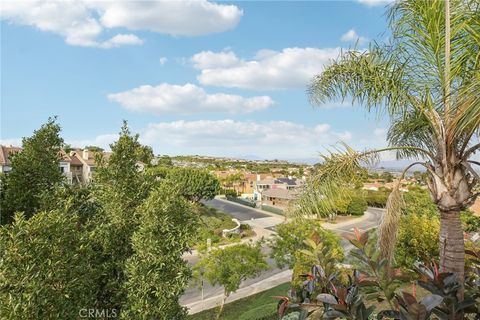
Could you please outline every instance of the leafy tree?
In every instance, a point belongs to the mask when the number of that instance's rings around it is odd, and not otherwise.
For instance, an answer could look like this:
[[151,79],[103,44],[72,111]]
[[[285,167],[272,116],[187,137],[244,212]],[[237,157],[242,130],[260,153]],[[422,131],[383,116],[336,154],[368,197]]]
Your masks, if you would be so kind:
[[62,183],[64,178],[59,168],[59,163],[61,159],[60,151],[63,144],[63,140],[59,135],[61,128],[56,122],[56,118],[49,118],[49,120],[33,133],[32,137],[23,138],[22,143],[23,150],[11,155],[11,161],[12,171],[7,175],[2,178],[2,192],[1,203],[0,222],[3,224],[11,222],[15,212],[24,212],[26,218],[30,217],[40,209],[41,201],[42,196],[49,193]]
[[417,260],[428,264],[432,258],[438,259],[439,250],[437,241],[439,233],[440,225],[438,216],[419,215],[413,214],[408,214],[401,217],[397,240],[397,244],[395,250],[395,261],[398,266],[409,269],[413,269],[413,263]]
[[390,192],[389,190],[384,188],[380,188],[378,191],[368,190],[365,191],[365,197],[368,206],[384,208],[385,207],[387,202],[388,196]]
[[[328,199],[331,194],[338,194],[344,186],[352,184],[359,167],[375,160],[382,151],[396,151],[398,158],[420,160],[407,167],[402,176],[414,165],[422,165],[427,171],[427,182],[432,199],[440,214],[439,250],[441,272],[455,272],[463,281],[464,275],[464,242],[460,211],[472,204],[478,194],[473,191],[479,180],[471,166],[480,164],[472,159],[472,155],[480,149],[477,136],[480,124],[480,75],[479,36],[480,31],[478,1],[430,1],[407,0],[395,2],[390,8],[388,14],[392,35],[390,43],[373,43],[368,50],[353,50],[345,52],[320,75],[316,76],[310,87],[312,102],[321,103],[336,99],[348,99],[366,106],[367,110],[389,115],[391,122],[387,138],[390,146],[384,149],[357,152],[348,147],[324,156],[323,170],[316,180],[323,183],[317,193]],[[391,260],[401,209],[401,194],[397,183],[387,205],[387,214],[380,227],[379,246],[383,256]]]
[[126,273],[127,281],[125,285],[128,292],[126,304],[121,315],[126,319],[177,319],[184,318],[187,310],[179,305],[179,299],[188,285],[191,273],[186,261],[181,257],[188,249],[188,244],[196,230],[197,220],[191,205],[179,196],[175,186],[170,183],[164,183],[158,189],[154,190],[142,206],[138,209],[140,221],[138,229],[133,233],[132,240],[133,254],[126,262]]
[[138,135],[131,134],[125,121],[118,140],[110,145],[112,153],[108,161],[99,155],[97,159],[98,166],[94,180],[93,194],[101,209],[90,222],[93,229],[93,238],[102,256],[102,272],[100,296],[98,298],[103,308],[113,308],[118,310],[125,303],[127,293],[124,284],[126,280],[125,273],[125,264],[134,252],[132,246],[131,238],[139,223],[137,208],[143,203],[148,196],[153,184],[152,178],[138,171],[136,164],[138,160],[138,151],[141,146],[138,140]]
[[360,193],[357,193],[352,196],[347,208],[347,212],[352,215],[359,216],[363,215],[364,213],[367,209],[368,208],[367,203],[364,196]]
[[343,250],[340,244],[340,238],[332,232],[323,228],[320,221],[316,220],[304,220],[296,219],[289,222],[277,225],[276,229],[277,233],[275,234],[270,242],[270,246],[272,250],[270,255],[276,262],[278,267],[281,268],[287,266],[292,269],[296,263],[296,253],[307,248],[305,241],[310,238],[313,233],[317,234],[324,244],[324,245],[330,247],[333,258],[339,261],[343,260]]
[[137,159],[147,165],[150,165],[154,157],[153,151],[151,147],[149,146],[142,145],[138,147],[137,154]]
[[194,270],[197,280],[206,279],[212,285],[219,285],[223,287],[224,293],[222,301],[216,319],[220,318],[226,299],[239,288],[242,281],[257,276],[260,272],[268,269],[268,265],[261,250],[261,242],[254,244],[242,244],[234,245],[221,249],[215,249],[211,252],[203,256],[198,263],[194,266]]
[[192,168],[175,168],[167,172],[166,179],[170,180],[175,183],[180,191],[180,194],[188,200],[194,202],[199,202],[202,200],[212,200],[220,189],[220,184],[217,178],[208,172],[204,170]]
[[84,228],[77,223],[78,219],[76,215],[57,210],[36,213],[33,217],[27,220],[23,214],[17,214],[12,224],[0,226],[0,319],[20,320],[29,319],[77,319],[81,308],[94,307],[99,273],[96,262],[95,252]]

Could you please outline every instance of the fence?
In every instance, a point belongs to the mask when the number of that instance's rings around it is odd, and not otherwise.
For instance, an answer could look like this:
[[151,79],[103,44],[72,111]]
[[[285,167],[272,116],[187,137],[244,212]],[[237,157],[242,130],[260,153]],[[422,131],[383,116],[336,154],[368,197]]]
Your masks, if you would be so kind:
[[226,196],[226,199],[230,201],[239,203],[240,204],[248,206],[254,208],[256,207],[256,204],[253,202],[240,198],[228,196]]

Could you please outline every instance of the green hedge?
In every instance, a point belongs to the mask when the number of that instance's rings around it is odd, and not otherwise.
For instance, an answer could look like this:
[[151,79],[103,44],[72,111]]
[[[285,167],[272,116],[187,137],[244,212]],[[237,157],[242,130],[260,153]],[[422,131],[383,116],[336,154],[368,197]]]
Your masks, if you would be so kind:
[[226,199],[230,201],[238,203],[244,205],[254,208],[256,207],[256,206],[255,202],[250,201],[240,198],[228,196],[226,196]]
[[277,214],[281,215],[285,215],[284,211],[281,209],[267,205],[262,205],[261,208],[262,210]]

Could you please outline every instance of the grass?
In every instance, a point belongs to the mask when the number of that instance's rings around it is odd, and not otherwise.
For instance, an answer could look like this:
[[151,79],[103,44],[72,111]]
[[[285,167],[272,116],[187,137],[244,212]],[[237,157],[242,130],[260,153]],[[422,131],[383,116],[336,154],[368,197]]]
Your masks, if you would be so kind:
[[[230,303],[224,306],[224,310],[220,319],[225,320],[236,320],[244,313],[251,309],[278,301],[271,296],[285,296],[290,288],[290,283],[285,283],[265,291]],[[199,313],[188,316],[188,320],[210,320],[215,318],[218,308],[213,308]]]

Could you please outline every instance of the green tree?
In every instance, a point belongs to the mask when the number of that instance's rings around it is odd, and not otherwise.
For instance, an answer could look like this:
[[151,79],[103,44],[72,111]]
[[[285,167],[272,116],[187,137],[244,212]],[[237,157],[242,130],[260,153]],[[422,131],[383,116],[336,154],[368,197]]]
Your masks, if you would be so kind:
[[147,165],[151,165],[151,163],[154,157],[153,151],[151,147],[149,146],[144,145],[140,145],[137,150],[137,159]]
[[125,273],[125,263],[134,253],[131,240],[132,236],[139,224],[139,214],[137,209],[147,198],[153,185],[153,178],[138,171],[136,164],[138,160],[138,151],[141,146],[138,140],[138,135],[132,135],[124,121],[118,140],[110,145],[112,153],[108,160],[98,154],[97,159],[98,167],[94,178],[93,195],[101,209],[90,222],[93,230],[93,238],[102,256],[102,272],[100,296],[98,298],[100,308],[111,308],[119,310],[125,302],[127,293],[124,284],[126,280]]
[[80,309],[93,307],[95,303],[99,271],[97,267],[94,249],[83,226],[79,225],[77,216],[66,212],[56,210],[47,212],[39,212],[27,220],[23,214],[17,214],[12,224],[0,226],[0,318],[13,320],[60,319],[77,319]]
[[331,253],[334,258],[339,261],[343,260],[343,250],[340,244],[340,238],[332,232],[323,228],[320,221],[316,220],[306,220],[296,219],[289,222],[277,225],[276,230],[277,232],[270,241],[271,252],[269,256],[275,260],[278,267],[281,268],[287,266],[292,269],[296,263],[296,253],[308,247],[305,243],[306,240],[310,238],[313,233],[317,234],[325,245],[331,248]]
[[397,265],[412,270],[414,261],[420,261],[428,264],[432,258],[438,259],[439,250],[437,241],[439,233],[440,225],[438,216],[419,215],[413,214],[408,214],[401,217],[398,234],[397,244],[395,250],[395,261]]
[[352,215],[359,216],[363,215],[364,213],[367,209],[368,208],[367,203],[363,194],[362,194],[358,192],[352,196],[347,208],[347,212]]
[[188,200],[194,202],[198,202],[202,200],[212,200],[220,189],[220,184],[217,178],[215,177],[207,171],[193,168],[175,168],[168,171],[166,179],[170,180],[177,185],[181,195]]
[[268,265],[261,250],[261,243],[257,242],[256,244],[242,244],[234,245],[221,249],[215,249],[203,256],[200,260],[194,267],[195,276],[197,280],[203,282],[204,278],[212,285],[219,285],[223,287],[224,294],[216,319],[220,318],[226,299],[239,288],[242,281],[257,276],[263,271],[268,269]]
[[[480,43],[480,16],[477,1],[434,1],[406,0],[397,2],[390,7],[388,15],[392,34],[390,43],[373,43],[368,50],[352,50],[345,52],[322,73],[313,80],[310,89],[311,99],[315,104],[337,99],[348,99],[366,106],[367,110],[389,115],[391,122],[387,136],[390,147],[379,150],[356,152],[348,147],[343,151],[325,155],[324,170],[318,181],[323,181],[323,188],[318,193],[326,197],[338,193],[345,181],[351,180],[360,165],[375,159],[381,151],[396,150],[398,158],[421,159],[405,169],[415,165],[424,166],[427,171],[427,182],[431,196],[440,214],[439,249],[441,272],[454,272],[464,281],[464,243],[460,212],[474,201],[478,194],[473,191],[479,180],[471,166],[480,164],[470,158],[480,147],[475,137],[480,125],[480,56],[478,50]],[[387,214],[380,227],[379,245],[382,253],[390,262],[400,217],[401,196],[398,183],[387,205]]]
[[122,316],[126,319],[180,319],[186,317],[186,308],[179,306],[179,299],[188,285],[191,274],[190,269],[182,256],[189,248],[188,244],[196,230],[197,224],[197,219],[192,207],[186,200],[179,196],[175,186],[170,183],[166,183],[154,190],[142,206],[138,209],[140,221],[138,229],[133,233],[132,239],[133,255],[126,261],[126,287],[128,294],[126,304],[122,311]]
[[22,143],[22,151],[11,155],[11,161],[12,171],[2,178],[2,190],[3,194],[1,198],[0,222],[3,224],[11,222],[15,212],[24,212],[26,218],[30,217],[40,209],[42,197],[47,194],[53,191],[64,179],[59,167],[59,163],[61,159],[60,151],[63,144],[63,140],[59,135],[61,128],[56,122],[56,118],[49,118],[49,120],[33,133],[32,137],[23,138]]

